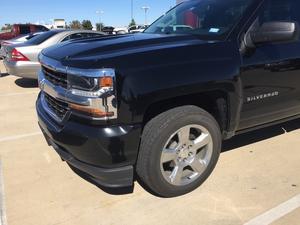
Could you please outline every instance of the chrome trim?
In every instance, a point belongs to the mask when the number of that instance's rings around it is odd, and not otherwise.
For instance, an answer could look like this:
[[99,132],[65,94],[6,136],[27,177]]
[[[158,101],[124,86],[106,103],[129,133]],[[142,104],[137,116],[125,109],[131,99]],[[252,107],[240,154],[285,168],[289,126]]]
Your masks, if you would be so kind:
[[45,56],[41,53],[40,52],[38,59],[39,57],[39,62],[40,62],[42,66],[44,66],[49,69],[52,70],[63,73],[66,73],[67,75],[67,67],[66,67],[61,64],[62,63],[58,61]]
[[[68,103],[72,103],[88,107],[89,108],[98,108],[101,110],[108,112],[114,112],[114,117],[105,118],[107,117],[99,118],[92,118],[98,120],[104,120],[115,119],[118,117],[117,112],[117,106],[114,106],[114,102],[116,97],[116,92],[115,88],[103,88],[96,92],[97,96],[89,97],[82,96],[74,94],[74,90],[70,89],[66,89],[62,87],[54,85],[49,81],[45,77],[43,71],[41,70],[38,75],[39,85],[41,91],[46,93],[52,97],[64,102]],[[63,66],[60,62],[40,54],[39,59],[40,63],[44,66],[52,70],[64,73],[68,75],[84,76],[97,77],[105,76],[109,76],[113,77],[115,83],[115,71],[112,69],[83,69],[71,68]],[[50,115],[56,120],[55,116],[53,116],[53,111],[52,113],[48,111],[49,115]]]
[[85,106],[89,106],[92,105],[91,100],[84,97],[73,95],[70,90],[65,89],[59,86],[56,86],[54,85],[44,77],[44,73],[41,71],[40,70],[38,78],[39,82],[39,86],[42,91],[45,92],[54,98],[58,99],[58,100],[66,102],[73,103]]
[[115,73],[113,69],[106,69],[108,68],[102,69],[82,69],[71,67],[67,67],[67,74],[70,75],[77,76],[94,77],[110,76],[114,77],[115,76],[114,72]]

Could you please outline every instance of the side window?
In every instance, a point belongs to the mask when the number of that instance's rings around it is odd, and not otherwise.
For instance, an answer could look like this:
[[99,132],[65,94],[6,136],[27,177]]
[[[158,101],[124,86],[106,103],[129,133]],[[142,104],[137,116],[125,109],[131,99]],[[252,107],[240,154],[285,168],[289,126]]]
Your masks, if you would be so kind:
[[87,37],[89,38],[90,37],[99,37],[103,35],[96,33],[87,33]]
[[69,35],[62,40],[62,42],[65,42],[66,41],[78,39],[86,37],[87,36],[83,33],[74,33],[76,34]]
[[[263,5],[259,12],[258,16],[247,32],[253,35],[246,38],[251,42],[246,44],[254,45],[254,43],[259,44],[272,44],[274,43],[281,44],[276,46],[278,46],[287,44],[291,42],[299,42],[299,36],[300,14],[300,0],[266,0]],[[289,32],[283,33],[282,29],[286,28],[283,26],[287,26],[291,23],[296,23],[296,32],[288,33]],[[260,30],[261,27],[264,30]],[[276,27],[274,26],[276,22]]]
[[299,0],[268,0],[265,5],[265,9],[261,15],[259,20],[260,24],[267,22],[276,21],[284,21],[289,22],[296,21],[300,22],[299,19],[299,13],[300,7],[299,9],[300,4]]
[[20,34],[26,34],[30,33],[30,26],[25,25],[21,25],[20,28]]
[[69,35],[63,39],[62,42],[64,42],[70,40],[70,35]]
[[89,34],[87,33],[82,33],[81,35],[83,36],[80,38],[85,38],[89,37]]
[[72,34],[70,37],[70,40],[79,39],[79,38],[83,38],[84,35],[81,33],[74,33],[76,34]]

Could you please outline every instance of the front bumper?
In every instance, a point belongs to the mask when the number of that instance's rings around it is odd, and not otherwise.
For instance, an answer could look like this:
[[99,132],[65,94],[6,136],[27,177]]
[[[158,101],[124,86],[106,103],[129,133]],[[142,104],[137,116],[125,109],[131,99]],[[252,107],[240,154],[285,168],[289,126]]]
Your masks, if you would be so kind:
[[88,175],[92,180],[101,185],[107,187],[127,187],[133,184],[134,165],[137,157],[141,130],[140,125],[113,126],[104,125],[106,126],[92,125],[71,120],[72,114],[69,119],[62,124],[58,124],[45,110],[41,101],[41,97],[39,97],[36,106],[39,120],[39,124],[49,144],[53,146],[62,159],[72,166]]
[[97,167],[84,163],[80,161],[75,158],[71,154],[67,152],[62,149],[51,140],[45,136],[48,142],[55,150],[58,153],[62,160],[66,161],[69,165],[74,167],[78,170],[85,173],[89,178],[98,184],[102,186],[113,188],[122,187],[132,186],[133,182],[133,166],[129,166],[112,169],[106,169]]
[[40,69],[40,65],[38,62],[34,62],[28,61],[30,62],[24,61],[20,61],[16,62],[12,61],[8,61],[7,59],[4,59],[4,65],[6,68],[8,74],[17,76],[25,78],[33,79],[37,79],[38,77],[38,72]]

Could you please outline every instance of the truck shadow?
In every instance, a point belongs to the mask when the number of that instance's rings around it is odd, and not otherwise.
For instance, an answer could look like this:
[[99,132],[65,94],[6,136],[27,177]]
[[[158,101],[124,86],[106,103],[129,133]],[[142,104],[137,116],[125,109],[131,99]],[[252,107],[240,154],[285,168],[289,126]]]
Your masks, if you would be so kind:
[[297,119],[290,121],[276,125],[269,127],[253,131],[243,134],[238,135],[229,140],[223,142],[222,152],[225,152],[235,150],[235,149],[261,141],[275,137],[281,135],[285,133],[291,132],[300,128],[300,119]]
[[0,73],[0,78],[5,77],[9,75],[8,73]]
[[38,86],[38,81],[33,79],[20,78],[16,80],[15,79],[15,84],[20,87],[25,88],[37,88]]

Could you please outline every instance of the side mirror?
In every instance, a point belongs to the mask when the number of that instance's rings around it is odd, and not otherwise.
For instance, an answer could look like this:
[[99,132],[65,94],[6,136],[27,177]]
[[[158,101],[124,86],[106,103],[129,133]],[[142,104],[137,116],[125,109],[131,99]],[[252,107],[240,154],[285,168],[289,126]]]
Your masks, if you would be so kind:
[[295,22],[266,22],[257,30],[250,33],[250,37],[254,45],[255,44],[269,43],[284,42],[293,41],[297,40],[298,36],[298,24]]

